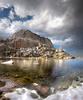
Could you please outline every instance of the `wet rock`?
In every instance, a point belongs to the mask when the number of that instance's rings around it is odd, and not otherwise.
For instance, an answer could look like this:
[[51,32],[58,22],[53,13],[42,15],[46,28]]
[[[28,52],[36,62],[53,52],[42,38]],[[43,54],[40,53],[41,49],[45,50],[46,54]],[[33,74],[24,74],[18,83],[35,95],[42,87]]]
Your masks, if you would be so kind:
[[78,77],[78,81],[83,82],[83,77]]
[[0,99],[2,96],[3,92],[1,90],[0,93]]
[[57,89],[61,91],[68,89],[71,84],[71,82],[69,81],[65,81],[67,82],[63,81],[59,83],[56,88]]
[[31,95],[32,98],[38,98],[39,96],[35,90],[32,90],[30,95]]
[[[38,94],[35,90],[30,90],[26,88],[19,88],[15,89],[13,92],[5,93],[4,96],[5,98],[9,98],[9,100],[43,100]],[[0,100],[1,100],[1,99],[0,98]]]
[[21,76],[17,74],[14,75],[15,78],[19,78]]
[[9,100],[11,99],[7,98],[4,97],[0,99],[1,100]]
[[0,95],[4,94],[2,93],[4,92],[0,91]]
[[78,81],[73,80],[72,85],[72,87],[76,88],[77,86],[81,86],[80,82]]
[[56,91],[54,87],[51,87],[50,90],[51,94],[55,93],[55,91]]
[[62,91],[59,91],[55,93],[57,94],[53,94],[44,99],[45,100],[83,100],[83,85],[81,86],[77,86],[76,88],[70,87],[66,90]]
[[[20,88],[15,90],[15,91],[11,93],[6,93],[6,97],[7,97],[11,98],[9,100],[83,100],[83,85],[81,86],[79,86],[75,88],[71,87],[70,87],[66,90],[62,91],[58,91],[54,94],[50,95],[46,98],[45,99],[43,98],[36,98],[38,99],[33,98],[30,96],[31,90],[29,90],[25,88]],[[17,94],[17,91],[16,90],[18,90],[20,92],[22,92],[21,95]],[[8,100],[9,99],[2,99],[4,100]],[[24,91],[26,92],[23,92]],[[13,99],[14,98],[16,99]]]
[[5,82],[1,81],[0,82],[0,87],[1,87],[5,86]]
[[40,96],[47,97],[50,93],[50,88],[46,85],[41,85],[34,83],[33,86],[34,89],[38,92]]

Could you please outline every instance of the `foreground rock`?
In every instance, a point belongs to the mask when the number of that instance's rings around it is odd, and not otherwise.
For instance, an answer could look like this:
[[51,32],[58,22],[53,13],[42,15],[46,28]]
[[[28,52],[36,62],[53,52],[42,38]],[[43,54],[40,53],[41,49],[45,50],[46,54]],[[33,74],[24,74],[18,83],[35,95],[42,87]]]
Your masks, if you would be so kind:
[[51,88],[50,90],[49,86],[45,85],[41,85],[36,83],[33,83],[33,89],[35,89],[38,93],[40,96],[45,97],[46,97],[51,94]]
[[0,91],[2,92],[6,92],[11,90],[13,88],[17,86],[18,85],[14,82],[8,79],[3,78],[1,79],[0,77],[0,81],[5,83],[4,86],[0,87]]
[[3,98],[7,99],[5,98],[7,98],[11,100],[41,100],[40,96],[39,96],[35,90],[29,90],[25,88],[19,88],[14,91],[15,92],[10,93],[6,93]]
[[25,88],[20,88],[15,90],[15,91],[11,93],[7,93],[3,96],[6,98],[9,98],[11,100],[83,100],[83,83],[82,86],[78,86],[75,88],[72,87],[72,86],[66,90],[62,91],[55,92],[57,93],[55,94],[49,95],[47,98],[43,99],[39,96],[35,90],[34,91],[36,92],[33,92],[34,96],[31,95],[31,91],[33,90],[29,90]]
[[83,100],[83,86],[74,88],[70,87],[70,88],[66,90],[61,92],[57,92],[57,93],[50,96],[49,96],[45,99],[43,100]]

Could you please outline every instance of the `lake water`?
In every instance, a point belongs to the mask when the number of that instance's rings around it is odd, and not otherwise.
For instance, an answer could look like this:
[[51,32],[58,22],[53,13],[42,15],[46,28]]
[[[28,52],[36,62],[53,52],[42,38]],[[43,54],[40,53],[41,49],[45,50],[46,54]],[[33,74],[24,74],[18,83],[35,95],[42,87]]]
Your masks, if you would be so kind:
[[[21,60],[12,59],[14,60],[14,64],[12,65],[4,65],[0,64],[0,76],[11,78],[16,81],[16,82],[20,84],[22,83],[26,85],[30,83],[34,83],[34,82],[42,84],[46,84],[50,86],[52,86],[58,89],[63,89],[64,87],[64,89],[68,88],[69,85],[71,85],[72,81],[78,77],[78,76],[83,77],[83,59],[79,59],[63,60],[56,60],[51,58],[47,59],[43,58],[32,58],[34,59],[28,58],[30,59],[19,59]],[[6,60],[0,60],[0,62],[4,61]]]

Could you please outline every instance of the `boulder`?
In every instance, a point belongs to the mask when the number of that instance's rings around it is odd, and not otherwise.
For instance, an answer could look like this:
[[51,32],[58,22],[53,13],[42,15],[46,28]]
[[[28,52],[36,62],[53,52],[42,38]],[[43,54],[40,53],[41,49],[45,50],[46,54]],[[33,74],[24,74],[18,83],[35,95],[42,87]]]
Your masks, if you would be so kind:
[[33,88],[37,91],[39,95],[43,97],[47,97],[51,92],[49,87],[46,85],[42,85],[34,83],[33,86]]

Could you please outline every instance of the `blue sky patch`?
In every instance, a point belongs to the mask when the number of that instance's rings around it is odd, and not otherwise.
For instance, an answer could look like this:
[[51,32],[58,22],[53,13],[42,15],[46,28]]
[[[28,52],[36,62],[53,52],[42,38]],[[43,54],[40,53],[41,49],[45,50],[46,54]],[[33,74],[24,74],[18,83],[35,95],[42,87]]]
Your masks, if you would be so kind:
[[23,21],[23,22],[28,20],[32,20],[33,18],[34,17],[29,15],[26,17],[22,18],[19,16],[15,15],[15,17],[13,21]]
[[4,10],[0,9],[0,18],[7,17],[8,18],[11,8],[10,7],[8,8],[4,8],[2,9]]
[[[8,18],[12,21],[22,21],[32,20],[33,18],[33,16],[29,15],[25,16],[27,17],[21,18],[21,17],[16,15],[15,11],[13,6],[6,8],[1,9],[3,8],[0,8],[0,18]],[[14,19],[12,20],[9,18],[9,16],[11,9],[14,13]]]

